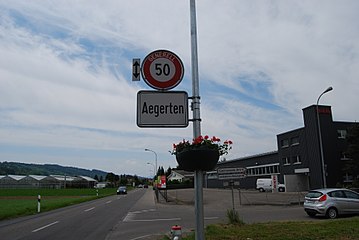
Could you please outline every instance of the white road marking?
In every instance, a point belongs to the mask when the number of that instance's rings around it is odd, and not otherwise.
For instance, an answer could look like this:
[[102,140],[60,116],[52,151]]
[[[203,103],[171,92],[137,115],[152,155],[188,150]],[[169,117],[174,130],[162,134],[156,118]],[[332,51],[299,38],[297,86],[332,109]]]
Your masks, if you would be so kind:
[[137,220],[127,219],[126,218],[122,221],[127,222],[149,222],[164,221],[179,221],[182,219],[180,218],[174,218],[158,219],[139,219]]
[[212,220],[219,219],[219,217],[204,217],[204,220]]
[[143,213],[152,212],[157,210],[155,209],[147,209],[145,210],[140,210],[132,212],[128,212],[128,213],[124,219],[123,218],[123,222],[147,222],[164,221],[177,221],[182,219],[180,218],[171,218],[153,219],[140,219],[136,220],[135,217],[137,215]]
[[60,222],[58,221],[51,223],[45,226],[39,228],[32,231],[34,233],[42,230],[46,228],[56,224]]
[[130,239],[131,240],[136,240],[146,238],[154,235],[150,234],[147,234],[149,235],[145,235],[138,237]]
[[84,210],[86,212],[90,211],[96,208],[94,207]]
[[112,200],[110,200],[105,203],[108,204],[112,202]]

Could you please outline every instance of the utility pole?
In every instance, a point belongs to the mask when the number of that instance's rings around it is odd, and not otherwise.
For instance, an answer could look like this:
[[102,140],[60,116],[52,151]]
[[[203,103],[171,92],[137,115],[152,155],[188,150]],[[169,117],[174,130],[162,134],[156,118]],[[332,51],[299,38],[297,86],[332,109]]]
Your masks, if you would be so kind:
[[[201,120],[200,115],[200,104],[199,85],[198,62],[197,39],[196,14],[195,0],[190,0],[190,12],[191,34],[191,61],[192,83],[192,100],[193,122],[193,135],[194,139],[201,135],[201,128],[200,124]],[[195,240],[204,240],[204,219],[203,196],[203,171],[197,170],[194,177],[195,183],[195,207],[196,223]]]

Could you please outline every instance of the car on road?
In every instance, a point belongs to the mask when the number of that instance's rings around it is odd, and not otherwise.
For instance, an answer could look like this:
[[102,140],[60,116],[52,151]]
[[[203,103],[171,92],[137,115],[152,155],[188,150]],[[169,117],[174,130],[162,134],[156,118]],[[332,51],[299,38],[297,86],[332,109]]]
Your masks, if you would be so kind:
[[117,190],[117,195],[123,194],[127,194],[127,188],[124,186],[120,186]]
[[329,218],[333,219],[338,217],[339,215],[350,214],[359,214],[359,194],[356,192],[348,189],[332,188],[328,188],[326,189],[320,189],[312,190],[307,193],[305,197],[303,206],[305,211],[309,216],[313,217],[317,215],[324,215]]

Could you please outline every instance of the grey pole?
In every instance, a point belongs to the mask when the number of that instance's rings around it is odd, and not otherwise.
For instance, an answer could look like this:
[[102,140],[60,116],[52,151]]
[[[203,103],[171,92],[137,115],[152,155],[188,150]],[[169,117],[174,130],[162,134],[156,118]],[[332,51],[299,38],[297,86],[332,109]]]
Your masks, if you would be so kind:
[[155,170],[155,165],[153,163],[147,162],[148,165],[152,165],[154,169],[154,179],[156,176],[155,173],[156,175]]
[[157,163],[157,153],[154,151],[150,149],[147,149],[146,147],[145,151],[149,151],[154,153],[155,155],[155,170],[154,175],[157,176],[157,170],[158,172]]
[[321,93],[317,100],[316,105],[316,110],[318,129],[319,138],[320,152],[321,162],[322,172],[323,188],[325,188],[327,187],[326,180],[326,175],[324,157],[322,141],[321,130],[319,115],[319,101],[321,97],[321,96],[330,91],[334,89],[332,87],[328,87],[325,91]]
[[[200,106],[199,83],[198,64],[197,41],[196,13],[195,0],[190,0],[190,12],[191,34],[191,61],[192,83],[192,100],[193,122],[193,137],[196,138],[201,135],[200,118]],[[204,240],[204,219],[203,196],[203,171],[195,171],[195,207],[196,223],[195,240]]]

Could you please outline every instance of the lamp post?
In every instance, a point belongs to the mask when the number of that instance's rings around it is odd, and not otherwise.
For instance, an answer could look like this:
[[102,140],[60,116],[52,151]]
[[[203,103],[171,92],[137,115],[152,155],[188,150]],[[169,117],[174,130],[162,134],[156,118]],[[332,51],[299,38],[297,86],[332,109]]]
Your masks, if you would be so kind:
[[156,173],[155,168],[155,165],[153,163],[147,162],[147,164],[152,165],[154,169],[154,173],[153,171],[155,177]]
[[320,152],[321,162],[322,170],[323,188],[325,188],[327,187],[326,180],[326,175],[324,157],[322,141],[321,130],[319,115],[319,101],[322,95],[323,95],[328,92],[333,90],[333,88],[332,87],[328,87],[327,89],[320,94],[317,100],[316,105],[316,110],[318,129],[319,138]]
[[155,172],[154,173],[156,177],[157,175],[157,169],[158,171],[157,166],[157,153],[154,151],[150,149],[147,149],[146,147],[145,151],[149,151],[154,153],[155,155]]

